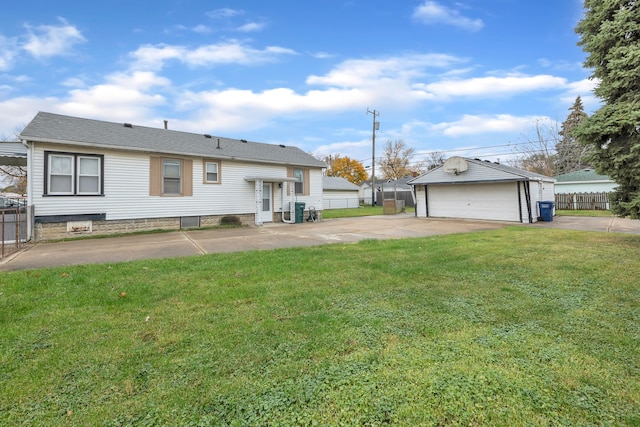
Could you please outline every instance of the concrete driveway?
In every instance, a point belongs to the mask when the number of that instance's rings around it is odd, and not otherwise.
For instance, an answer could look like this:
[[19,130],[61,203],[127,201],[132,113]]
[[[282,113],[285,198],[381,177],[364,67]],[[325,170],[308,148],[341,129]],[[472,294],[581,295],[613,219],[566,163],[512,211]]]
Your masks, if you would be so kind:
[[[416,218],[412,213],[399,215],[330,219],[315,223],[290,224],[272,223],[263,226],[205,230],[187,230],[165,233],[35,244],[0,261],[0,271],[10,271],[79,264],[108,263],[145,259],[190,256],[214,253],[310,246],[334,243],[349,243],[367,239],[391,239],[471,232],[482,230],[496,229],[518,224],[503,222]],[[546,228],[564,228],[594,231],[640,233],[640,221],[604,218],[555,217],[553,222],[531,224],[524,226]]]

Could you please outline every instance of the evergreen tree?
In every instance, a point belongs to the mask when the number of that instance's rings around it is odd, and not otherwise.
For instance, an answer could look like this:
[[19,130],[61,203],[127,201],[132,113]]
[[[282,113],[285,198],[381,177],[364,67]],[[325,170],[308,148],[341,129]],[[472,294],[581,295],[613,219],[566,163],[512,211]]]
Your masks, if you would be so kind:
[[568,116],[561,126],[560,134],[561,138],[556,145],[555,149],[557,154],[556,169],[555,173],[558,175],[583,169],[589,164],[584,161],[593,151],[591,145],[580,144],[577,140],[573,133],[576,127],[588,116],[584,111],[582,101],[579,95],[570,109],[569,107],[570,112]]
[[584,119],[572,134],[582,143],[593,148],[593,153],[589,159],[598,172],[609,176],[617,182],[618,186],[611,199],[612,210],[617,215],[625,217],[640,218],[640,26],[640,0],[584,0],[585,14],[575,30],[580,36],[579,44],[588,55],[584,65],[593,70],[592,78],[599,80],[594,94],[602,100],[603,106],[590,117]]

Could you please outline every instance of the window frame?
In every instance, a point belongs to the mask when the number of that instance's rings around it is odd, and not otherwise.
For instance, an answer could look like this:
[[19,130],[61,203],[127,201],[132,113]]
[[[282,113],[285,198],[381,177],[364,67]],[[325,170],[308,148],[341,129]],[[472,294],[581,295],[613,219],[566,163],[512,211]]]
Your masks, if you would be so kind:
[[[221,184],[221,160],[203,159],[203,184]],[[216,180],[214,181],[208,179],[208,164],[216,164]]]
[[[304,174],[304,169],[298,168],[293,168],[293,177],[297,179],[296,180],[294,184],[294,193],[297,195],[304,195],[305,183],[304,177],[305,173]],[[298,171],[300,176],[296,176]]]
[[[44,152],[45,160],[44,165],[45,169],[44,178],[44,196],[104,196],[104,155],[98,154],[46,151]],[[71,169],[70,174],[65,175],[61,174],[52,173],[52,161],[57,157],[71,159]],[[69,191],[52,191],[52,176],[70,176],[70,186]],[[94,159],[98,161],[98,169],[96,175],[81,174],[81,168],[80,166],[82,159]],[[97,177],[97,186],[96,191],[80,191],[80,184],[81,178],[86,176]]]
[[[162,167],[161,171],[162,179],[162,195],[169,196],[175,196],[182,195],[183,191],[184,168],[183,161],[179,159],[169,158],[163,158],[161,163]],[[173,164],[178,166],[178,178],[167,176],[166,173],[166,167],[169,163],[173,163]],[[167,191],[167,180],[170,180],[170,182],[174,182],[177,180],[178,187],[176,192],[171,192]]]

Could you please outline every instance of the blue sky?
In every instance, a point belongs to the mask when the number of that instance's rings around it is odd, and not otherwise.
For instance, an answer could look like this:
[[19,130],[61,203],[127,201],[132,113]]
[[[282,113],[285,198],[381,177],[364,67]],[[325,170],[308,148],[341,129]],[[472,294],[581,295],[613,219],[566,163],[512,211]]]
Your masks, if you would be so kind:
[[432,151],[493,160],[517,154],[520,143],[532,138],[536,123],[563,122],[577,95],[581,96],[588,114],[599,107],[592,95],[594,84],[582,63],[585,58],[573,29],[583,14],[580,0],[433,0],[273,0],[200,1],[180,0],[79,2],[78,1],[11,1],[0,14],[0,137],[12,137],[39,111],[158,127],[168,120],[170,129],[297,146],[318,156],[341,154],[371,164],[372,117],[366,110],[380,111],[375,154],[380,157],[384,143],[401,139],[415,150],[414,162]]

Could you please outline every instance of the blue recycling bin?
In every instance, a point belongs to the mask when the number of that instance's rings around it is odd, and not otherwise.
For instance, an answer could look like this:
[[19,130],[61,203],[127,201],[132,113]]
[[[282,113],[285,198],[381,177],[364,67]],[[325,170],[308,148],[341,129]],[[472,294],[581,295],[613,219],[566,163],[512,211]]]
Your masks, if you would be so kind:
[[553,220],[553,216],[554,202],[552,201],[538,201],[538,207],[542,221],[548,222],[552,222]]

